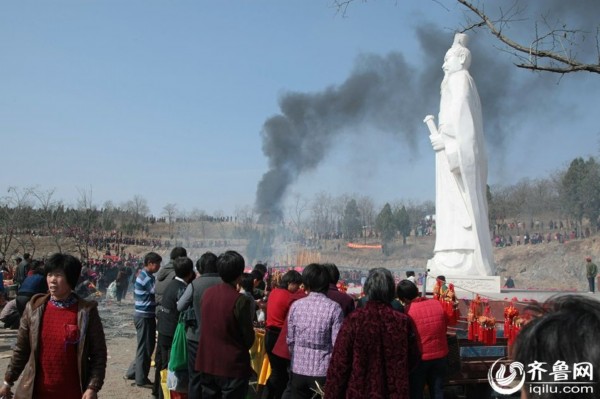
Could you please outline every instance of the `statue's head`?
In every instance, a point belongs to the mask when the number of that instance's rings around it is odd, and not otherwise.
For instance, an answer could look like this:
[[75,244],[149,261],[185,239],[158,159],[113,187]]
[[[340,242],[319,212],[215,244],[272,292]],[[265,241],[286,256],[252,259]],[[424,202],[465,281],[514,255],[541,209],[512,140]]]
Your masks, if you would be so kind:
[[446,54],[444,60],[443,69],[446,74],[450,74],[462,70],[468,70],[471,62],[471,55],[469,50],[466,46],[468,42],[468,35],[461,33],[455,35],[453,44]]

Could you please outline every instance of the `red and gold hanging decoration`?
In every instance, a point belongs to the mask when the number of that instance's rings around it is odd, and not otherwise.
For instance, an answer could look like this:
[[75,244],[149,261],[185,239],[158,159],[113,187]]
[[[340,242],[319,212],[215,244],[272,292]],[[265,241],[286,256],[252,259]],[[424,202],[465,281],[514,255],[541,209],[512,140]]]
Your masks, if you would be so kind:
[[448,316],[449,324],[451,326],[455,326],[457,323],[460,316],[459,307],[458,309],[459,303],[456,296],[454,285],[451,283],[447,286],[443,280],[438,278],[436,281],[436,284],[433,289],[433,298],[440,302],[444,310]]
[[438,300],[440,300],[441,296],[442,288],[445,282],[442,280],[438,278],[437,280],[436,278],[436,283],[433,289],[433,299]]
[[509,345],[516,337],[516,333],[519,333],[515,329],[514,323],[515,319],[519,317],[519,311],[514,306],[514,298],[510,304],[510,305],[504,308],[504,337],[508,339]]
[[486,345],[492,345],[496,344],[496,319],[492,316],[491,311],[489,306],[485,306],[484,315],[478,317],[478,328],[477,341],[482,343]]
[[515,316],[513,319],[511,327],[511,334],[509,338],[508,339],[508,345],[511,346],[514,344],[517,337],[522,327],[526,322],[525,318],[521,316]]
[[341,292],[346,293],[348,289],[348,286],[346,282],[340,279],[336,285],[337,289]]
[[469,310],[467,316],[468,330],[467,339],[474,342],[477,338],[479,330],[477,321],[482,314],[482,302],[480,296],[476,295],[474,299],[470,301]]

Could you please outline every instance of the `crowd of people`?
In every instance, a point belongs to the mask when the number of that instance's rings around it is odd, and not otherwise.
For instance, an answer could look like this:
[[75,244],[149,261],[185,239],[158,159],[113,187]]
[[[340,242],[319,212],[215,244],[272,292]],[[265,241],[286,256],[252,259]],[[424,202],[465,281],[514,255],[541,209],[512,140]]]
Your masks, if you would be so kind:
[[[527,231],[521,235],[517,234],[514,238],[511,234],[494,234],[493,241],[495,247],[503,247],[517,245],[517,246],[524,245],[532,245],[546,243],[550,243],[554,241],[563,244],[568,241],[577,239],[578,236],[575,230],[568,232],[565,231],[561,232],[548,232],[545,234],[537,232],[531,234]],[[578,238],[584,238],[581,234]]]
[[[246,398],[253,373],[249,353],[257,334],[264,332],[265,351],[272,370],[261,393],[262,398],[312,398],[315,393],[322,390],[327,397],[356,397],[407,398],[433,380],[440,391],[445,371],[441,366],[448,352],[446,341],[447,315],[439,302],[418,296],[417,286],[408,279],[409,289],[397,286],[391,271],[381,268],[370,270],[364,288],[365,298],[357,304],[354,298],[337,287],[341,272],[334,264],[308,264],[302,272],[291,270],[266,276],[267,268],[259,263],[247,274],[244,258],[236,251],[227,251],[218,256],[208,252],[197,259],[195,272],[185,249],[178,246],[171,251],[168,262],[161,268],[162,258],[152,251],[145,256],[142,269],[135,282],[135,325],[137,333],[136,355],[124,377],[136,385],[151,388],[153,397],[162,398],[161,377],[174,357],[173,344],[178,320],[185,322],[187,362],[184,372],[175,372],[178,388],[191,398]],[[155,361],[154,382],[151,378],[150,360],[153,353]],[[390,306],[395,300],[400,306]],[[420,363],[428,365],[418,370]],[[412,320],[412,313],[419,316]]]
[[[175,379],[174,397],[205,398],[246,398],[254,373],[249,352],[261,334],[272,372],[260,394],[262,399],[283,398],[312,398],[318,393],[328,398],[378,398],[421,399],[427,387],[430,398],[444,398],[443,386],[448,370],[447,312],[439,301],[420,295],[413,272],[398,283],[391,272],[384,268],[371,268],[364,283],[364,295],[359,301],[338,287],[340,272],[336,265],[329,263],[311,263],[300,271],[290,270],[268,274],[265,265],[259,263],[248,273],[244,258],[236,251],[227,251],[217,255],[207,251],[194,263],[183,247],[174,247],[165,265],[157,252],[148,252],[141,261],[139,272],[130,264],[110,265],[106,262],[84,265],[71,255],[55,254],[40,262],[25,256],[17,266],[14,278],[20,281],[20,291],[15,302],[19,318],[18,339],[0,391],[1,398],[72,398],[95,399],[104,383],[107,355],[106,341],[96,302],[78,294],[78,286],[117,267],[114,283],[134,279],[134,318],[137,347],[130,366],[123,377],[138,386],[148,388],[156,399],[164,396],[161,382],[164,372]],[[599,363],[596,340],[591,336],[600,324],[599,304],[594,300],[570,295],[538,310],[534,322],[525,325],[515,347],[517,360],[553,358],[568,354],[569,360]],[[575,342],[555,338],[551,340],[565,350],[543,353],[529,345],[545,334],[553,338],[566,324],[573,324],[581,338]],[[176,343],[179,325],[183,326],[185,358],[181,358],[181,342]],[[150,378],[152,356],[155,362],[153,382]],[[127,291],[120,282],[120,291]]]
[[[46,258],[33,258],[29,253],[14,258],[14,265],[8,265],[4,259],[0,260],[0,303],[5,305],[0,313],[0,319],[4,324],[5,328],[17,329],[22,315],[28,302],[34,295],[47,292],[48,288],[45,276],[45,270]],[[81,298],[92,300],[98,297],[103,297],[108,300],[118,303],[125,297],[141,268],[141,259],[131,255],[125,258],[94,260],[87,260],[82,263],[82,269],[73,291]],[[16,295],[10,301],[7,289],[11,286]]]

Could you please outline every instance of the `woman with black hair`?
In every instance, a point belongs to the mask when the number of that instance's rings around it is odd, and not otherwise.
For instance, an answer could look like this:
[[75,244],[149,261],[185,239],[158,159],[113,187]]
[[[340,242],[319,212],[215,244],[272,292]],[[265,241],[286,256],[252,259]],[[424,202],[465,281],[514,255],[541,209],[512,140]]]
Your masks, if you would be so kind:
[[322,264],[310,264],[304,269],[302,274],[304,286],[308,296],[294,302],[291,306],[288,317],[287,341],[291,355],[291,397],[295,399],[312,398],[317,385],[323,386],[325,382],[328,366],[336,339],[344,317],[343,312],[339,304],[326,297],[329,287],[330,277],[328,272]]
[[[546,373],[539,373],[540,379],[534,381],[531,373],[525,372],[525,383],[522,389],[522,398],[559,399],[573,398],[584,399],[598,398],[598,382],[600,382],[600,342],[597,335],[600,330],[600,301],[581,295],[564,295],[551,298],[542,305],[533,305],[526,308],[526,312],[534,313],[534,317],[522,328],[516,340],[513,358],[529,369],[529,365],[543,363]],[[549,392],[532,393],[534,387],[541,387],[543,383],[555,382],[553,367],[562,364],[568,369],[568,379],[565,383],[579,386],[578,393],[568,393],[555,385]],[[582,372],[576,374],[573,369],[577,364]],[[586,385],[592,389],[582,389]]]
[[409,370],[415,365],[417,359],[409,354],[414,353],[415,343],[408,339],[413,336],[409,318],[404,314],[393,309],[390,303],[395,295],[395,283],[391,272],[383,267],[370,270],[364,287],[365,293],[370,298],[365,306],[354,311],[346,318],[337,338],[327,375],[327,382],[325,386],[325,397],[329,399],[354,398],[352,399],[370,398],[409,399]]
[[271,368],[271,373],[267,381],[263,396],[264,399],[280,398],[285,390],[288,380],[289,359],[282,358],[273,353],[273,349],[280,335],[288,314],[292,302],[298,297],[293,295],[299,290],[302,283],[302,276],[298,271],[290,270],[283,275],[278,285],[271,292],[267,304],[265,336],[265,348]]
[[15,392],[14,398],[74,399],[95,399],[104,382],[107,357],[107,352],[104,333],[96,302],[82,300],[73,291],[78,280],[82,266],[79,260],[72,256],[58,253],[51,256],[45,263],[45,271],[49,294],[35,294],[28,303],[23,314],[12,358],[5,374],[4,382],[0,389],[0,397],[11,399],[13,396],[11,388],[23,373]]
[[420,296],[417,286],[408,280],[401,280],[397,287],[396,292],[399,299],[404,305],[406,314],[411,318],[414,325],[416,336],[416,341],[420,354],[420,361],[414,369],[410,371],[409,379],[410,395],[411,399],[422,399],[425,385],[429,388],[429,398],[434,399],[440,399],[444,398],[443,385],[447,370],[447,356],[449,352],[446,335],[448,323],[448,317],[439,301]]

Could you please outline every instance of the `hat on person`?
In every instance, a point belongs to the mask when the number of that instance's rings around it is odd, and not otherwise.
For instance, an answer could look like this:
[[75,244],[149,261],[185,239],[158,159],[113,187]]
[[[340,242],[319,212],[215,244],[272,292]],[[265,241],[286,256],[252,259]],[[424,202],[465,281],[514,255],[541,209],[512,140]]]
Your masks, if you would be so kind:
[[586,257],[586,261],[590,262],[592,260],[591,257],[587,256],[589,257]]

